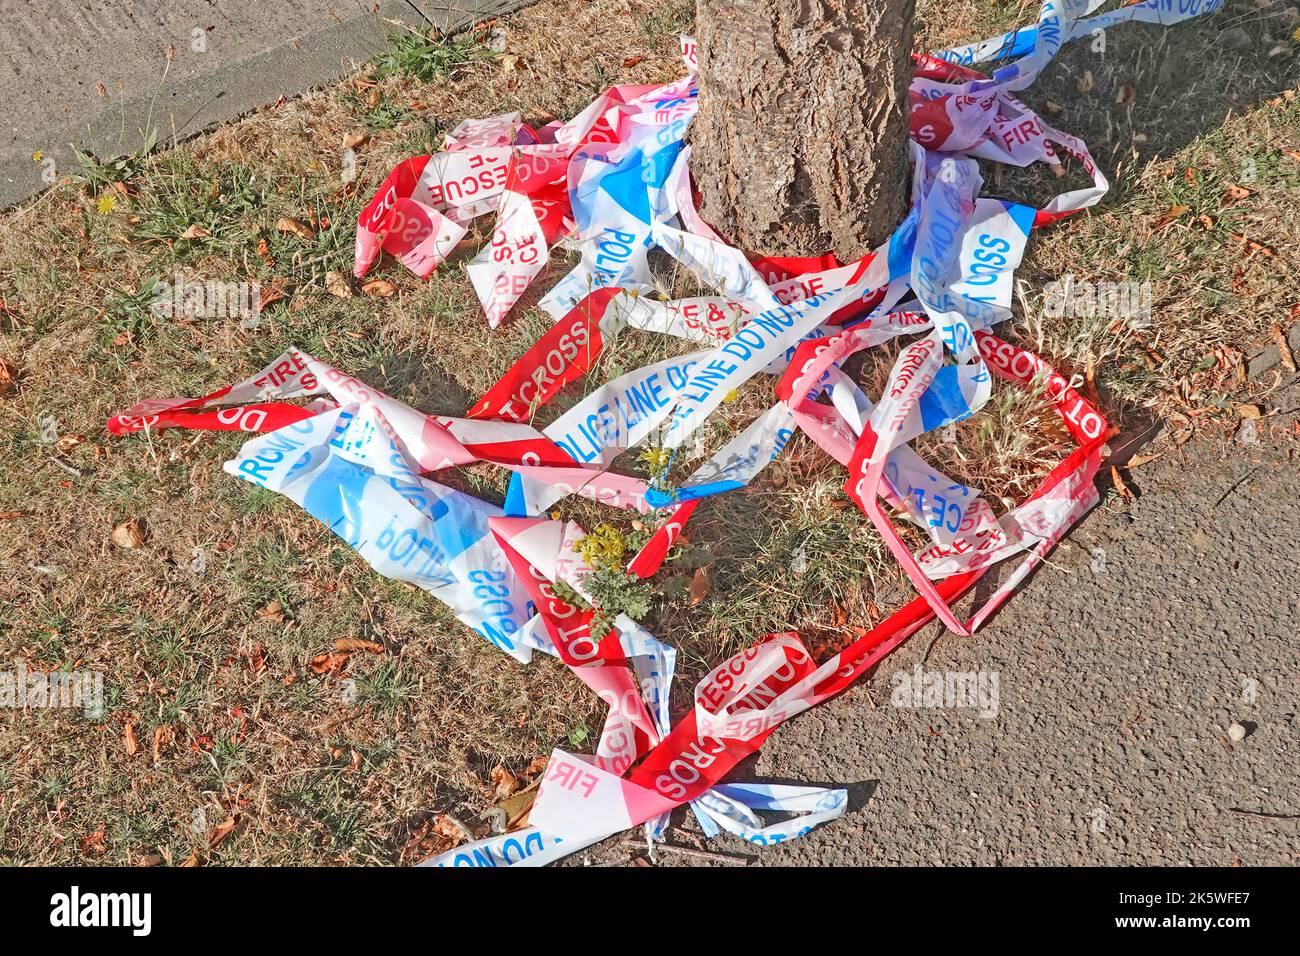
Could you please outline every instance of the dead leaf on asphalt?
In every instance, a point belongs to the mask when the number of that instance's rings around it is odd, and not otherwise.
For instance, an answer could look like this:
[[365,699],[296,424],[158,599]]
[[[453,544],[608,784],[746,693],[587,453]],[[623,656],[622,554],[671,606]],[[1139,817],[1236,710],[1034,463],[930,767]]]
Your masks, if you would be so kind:
[[112,543],[116,546],[123,549],[139,549],[145,544],[147,536],[147,527],[142,519],[132,518],[116,526],[113,530],[111,536]]
[[1154,453],[1135,456],[1128,460],[1127,467],[1131,470],[1137,468],[1163,457],[1163,453]]
[[1275,323],[1271,327],[1271,332],[1279,351],[1279,356],[1281,363],[1286,370],[1292,373],[1297,372],[1297,363],[1287,337],[1280,324]]
[[1131,501],[1135,500],[1136,496],[1123,479],[1118,468],[1112,464],[1110,471],[1113,485],[1118,494],[1127,501]]
[[278,231],[286,233],[291,233],[308,240],[315,238],[315,230],[310,226],[294,218],[281,216],[277,221],[276,226]]

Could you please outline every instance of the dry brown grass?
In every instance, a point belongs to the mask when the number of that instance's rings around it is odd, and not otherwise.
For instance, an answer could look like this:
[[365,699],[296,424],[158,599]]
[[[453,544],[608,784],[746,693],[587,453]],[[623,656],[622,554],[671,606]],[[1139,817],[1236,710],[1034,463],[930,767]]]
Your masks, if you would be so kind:
[[[384,79],[377,107],[357,78],[248,117],[149,160],[116,210],[103,216],[76,184],[65,183],[0,219],[0,354],[20,367],[19,388],[0,400],[0,510],[23,513],[0,522],[0,660],[104,672],[111,712],[100,724],[57,712],[0,711],[0,857],[35,863],[182,861],[197,849],[205,863],[406,862],[433,848],[428,840],[406,846],[435,813],[453,811],[471,824],[491,803],[484,790],[493,764],[520,771],[559,742],[582,750],[603,709],[553,661],[521,668],[457,624],[422,592],[381,578],[292,504],[225,477],[218,466],[239,445],[236,437],[181,433],[111,441],[101,428],[109,414],[145,396],[204,394],[295,344],[432,412],[460,412],[547,327],[535,309],[520,314],[494,335],[480,319],[459,255],[425,284],[389,265],[379,273],[401,288],[393,299],[335,299],[323,290],[325,271],[349,268],[355,213],[394,162],[428,148],[461,118],[518,109],[533,121],[571,114],[611,81],[660,81],[679,74],[675,35],[690,17],[687,3],[545,0],[503,22],[515,69],[484,61],[435,84]],[[1176,408],[1210,428],[1225,428],[1240,386],[1218,366],[1193,371],[1216,344],[1255,348],[1293,303],[1299,185],[1297,104],[1262,105],[1295,82],[1276,57],[1214,54],[1216,27],[1194,23],[1168,33],[1140,27],[1115,30],[1103,64],[1072,48],[1027,99],[1064,104],[1058,125],[1086,137],[1118,185],[1103,207],[1032,239],[1012,336],[1033,345],[1068,375],[1092,373],[1112,417]],[[843,471],[800,437],[785,458],[748,489],[707,503],[695,516],[690,552],[667,570],[649,626],[683,652],[682,694],[702,668],[772,627],[834,633],[886,614],[908,594],[875,532],[842,495]],[[925,454],[993,497],[1020,497],[1061,451],[1060,437],[1033,398],[1000,394],[985,414],[958,427],[956,444],[928,437]],[[221,319],[160,325],[126,341],[120,294],[179,269],[198,277],[257,280],[289,291],[253,332]],[[1042,284],[1067,272],[1092,281],[1152,280],[1158,310],[1151,330],[1041,318]],[[927,49],[991,33],[1032,14],[972,2],[956,9],[922,4],[917,41]],[[683,346],[629,333],[596,373],[607,377]],[[309,663],[343,636],[377,640],[385,653],[351,655],[347,675],[317,676]],[[1034,202],[1063,185],[1040,169],[991,181],[988,192]],[[712,428],[720,436],[772,402],[770,382],[752,382]],[[338,177],[342,137],[368,129],[357,187],[343,188]],[[113,525],[136,516],[150,529],[146,547],[126,552],[108,543]],[[1259,175],[1249,199],[1221,202],[1248,157]],[[503,487],[492,469],[472,468],[456,479],[489,498]],[[314,221],[321,229],[311,243],[275,232],[279,215]],[[712,569],[710,598],[692,609],[685,589],[696,565]],[[87,440],[63,454],[40,440],[44,420]],[[1227,13],[1259,36],[1277,25],[1242,4]],[[194,216],[205,217],[212,241],[176,240]],[[212,850],[206,834],[234,812],[240,827]],[[862,362],[863,382],[880,382],[886,354]],[[1244,256],[1233,232],[1269,246],[1274,254]],[[1139,91],[1133,107],[1115,106],[1115,91],[1128,81]],[[1177,203],[1193,210],[1165,229],[1156,220]],[[564,506],[587,526],[616,515]],[[1164,55],[1177,50],[1176,81],[1160,80]],[[189,567],[195,547],[208,555],[203,574]],[[1095,74],[1091,93],[1076,92],[1083,69]],[[540,287],[568,268],[560,254]],[[151,754],[156,732],[176,737]],[[128,754],[128,724],[140,748]]]

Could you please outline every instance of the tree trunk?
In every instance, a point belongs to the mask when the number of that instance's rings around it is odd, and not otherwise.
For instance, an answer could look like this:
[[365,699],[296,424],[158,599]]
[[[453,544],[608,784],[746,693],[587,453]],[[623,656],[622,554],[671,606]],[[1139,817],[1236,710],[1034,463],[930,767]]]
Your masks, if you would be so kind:
[[915,0],[697,0],[700,107],[692,132],[692,175],[703,196],[701,214],[725,236],[748,251],[768,255],[817,255],[833,250],[843,262],[858,257],[883,242],[907,210],[907,90],[912,74],[910,58]]

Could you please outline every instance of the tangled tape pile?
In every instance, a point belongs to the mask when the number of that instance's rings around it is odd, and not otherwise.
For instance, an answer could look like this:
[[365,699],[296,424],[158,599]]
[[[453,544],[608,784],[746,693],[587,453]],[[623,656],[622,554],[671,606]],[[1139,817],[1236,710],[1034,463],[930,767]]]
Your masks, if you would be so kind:
[[[690,75],[666,86],[613,86],[575,118],[532,130],[514,114],[461,123],[438,154],[410,159],[394,169],[359,218],[354,271],[361,277],[384,250],[424,278],[451,252],[478,214],[497,213],[492,239],[467,269],[491,326],[503,320],[564,238],[581,249],[581,262],[540,300],[556,322],[462,418],[426,415],[293,348],[259,373],[202,398],[143,401],[108,422],[114,434],[179,427],[256,432],[224,470],[289,497],[342,538],[381,574],[416,584],[445,602],[465,624],[523,663],[537,650],[557,656],[610,707],[594,756],[553,752],[526,829],[462,846],[430,862],[439,865],[541,865],[639,823],[658,836],[673,808],[689,802],[706,834],[725,829],[759,845],[789,839],[846,811],[845,790],[720,782],[783,721],[837,694],[935,616],[958,634],[971,634],[1099,497],[1093,482],[1110,429],[1101,414],[1042,360],[989,331],[1010,315],[1012,276],[1032,230],[1099,202],[1108,185],[1080,140],[1054,129],[1016,99],[1065,42],[1127,19],[1170,24],[1217,9],[1222,0],[1150,0],[1086,19],[1100,0],[1048,2],[1031,28],[917,61],[910,96],[912,199],[909,215],[884,245],[858,261],[751,259],[719,238],[694,210],[684,136],[696,107],[694,44],[682,40]],[[676,652],[623,615],[604,634],[591,630],[595,612],[563,601],[561,583],[591,602],[578,524],[544,517],[555,502],[577,493],[616,508],[660,512],[657,529],[627,572],[645,578],[656,572],[701,499],[744,486],[783,450],[797,428],[848,469],[846,491],[878,529],[921,595],[819,666],[795,633],[769,634],[709,673],[694,691],[694,707],[673,726],[668,705]],[[994,380],[1044,393],[1078,445],[1021,505],[999,516],[973,488],[944,476],[908,447],[915,437],[972,415],[986,402]],[[732,438],[674,490],[610,470],[620,453],[653,437],[669,450],[679,449],[728,394],[759,373],[775,377],[778,402]],[[699,350],[637,369],[600,386],[542,430],[529,425],[533,411],[589,372],[608,341],[629,327],[699,342]],[[1092,175],[1092,187],[1064,193],[1040,209],[982,196],[977,159],[1020,165],[1060,161],[1064,152]],[[503,509],[429,479],[429,474],[478,461],[513,472]],[[909,335],[877,403],[839,368],[849,354]],[[656,297],[647,256],[652,248],[673,258],[717,294],[670,301]],[[1021,563],[969,620],[959,620],[951,605],[993,565],[1015,555]],[[928,535],[929,545],[911,553],[881,503]],[[986,78],[966,64],[1021,57]],[[781,811],[794,817],[766,827],[754,811]]]

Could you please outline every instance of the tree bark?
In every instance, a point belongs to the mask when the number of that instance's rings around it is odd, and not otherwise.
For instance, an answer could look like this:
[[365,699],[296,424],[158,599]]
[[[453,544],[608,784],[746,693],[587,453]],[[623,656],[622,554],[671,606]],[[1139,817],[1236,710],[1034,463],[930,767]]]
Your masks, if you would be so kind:
[[860,256],[885,240],[907,209],[907,90],[912,74],[910,58],[915,0],[697,0],[700,108],[691,133],[693,177],[702,194],[702,214],[719,232],[748,251],[768,255],[818,255],[832,250],[844,262]]

